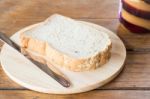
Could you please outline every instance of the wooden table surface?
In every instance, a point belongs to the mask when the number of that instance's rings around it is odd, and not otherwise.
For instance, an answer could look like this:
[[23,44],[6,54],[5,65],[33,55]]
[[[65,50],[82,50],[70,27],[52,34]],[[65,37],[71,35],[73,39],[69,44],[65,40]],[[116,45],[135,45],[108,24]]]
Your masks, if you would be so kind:
[[116,99],[150,99],[150,34],[145,34],[141,35],[129,33],[126,29],[120,27],[118,19],[119,0],[0,0],[0,31],[5,33],[9,36],[26,26],[45,20],[49,16],[54,13],[59,13],[76,19],[83,20],[95,23],[103,26],[111,30],[117,34],[122,39],[126,46],[127,50],[127,57],[125,67],[121,73],[118,77],[108,84],[102,87],[89,92],[71,95],[59,95],[45,94],[32,91],[25,88],[19,85],[14,82],[9,78],[7,76],[4,72],[0,65],[0,99],[67,99],[71,99],[69,98],[76,99]]

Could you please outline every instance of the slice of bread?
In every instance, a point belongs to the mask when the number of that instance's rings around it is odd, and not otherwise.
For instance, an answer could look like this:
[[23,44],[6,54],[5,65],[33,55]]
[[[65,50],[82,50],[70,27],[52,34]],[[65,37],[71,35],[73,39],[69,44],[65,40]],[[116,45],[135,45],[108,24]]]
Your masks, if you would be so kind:
[[[106,33],[100,31],[88,25],[79,22],[70,18],[66,17],[56,14],[55,14],[48,18],[48,19],[37,26],[20,34],[21,43],[21,47],[25,50],[23,51],[26,52],[31,56],[33,56],[32,52],[33,52],[40,56],[44,56],[46,60],[45,64],[48,62],[54,65],[56,64],[69,69],[73,71],[84,71],[96,69],[98,67],[106,63],[110,57],[111,41],[109,37]],[[40,60],[38,59],[38,55],[36,59],[35,57],[34,59],[39,61],[43,59],[40,58]]]

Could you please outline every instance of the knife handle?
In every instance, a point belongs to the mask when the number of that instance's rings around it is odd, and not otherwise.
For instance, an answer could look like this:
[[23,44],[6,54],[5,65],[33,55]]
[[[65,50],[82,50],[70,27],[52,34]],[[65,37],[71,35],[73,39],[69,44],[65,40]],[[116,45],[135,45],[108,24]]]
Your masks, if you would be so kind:
[[3,33],[0,32],[0,39],[6,43],[14,48],[18,51],[20,52],[20,47],[10,39]]
[[[63,77],[63,76],[58,74],[49,68],[45,68],[44,72],[46,73],[54,79],[63,86],[66,87],[70,87],[70,82]],[[3,33],[0,32],[0,38],[1,40],[9,45],[14,48],[21,53],[21,49],[20,46],[19,46],[9,38]],[[47,66],[36,61],[32,59],[27,57],[29,60],[30,60],[41,69],[43,70],[43,67],[47,67]]]

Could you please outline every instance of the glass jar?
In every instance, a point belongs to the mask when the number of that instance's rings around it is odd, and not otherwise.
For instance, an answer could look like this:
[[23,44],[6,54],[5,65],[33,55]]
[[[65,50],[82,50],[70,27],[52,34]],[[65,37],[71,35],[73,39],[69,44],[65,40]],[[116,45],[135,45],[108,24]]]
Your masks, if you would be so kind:
[[120,5],[119,17],[121,24],[130,31],[134,33],[147,33],[149,32],[150,34],[150,0],[120,0],[120,3],[121,7]]

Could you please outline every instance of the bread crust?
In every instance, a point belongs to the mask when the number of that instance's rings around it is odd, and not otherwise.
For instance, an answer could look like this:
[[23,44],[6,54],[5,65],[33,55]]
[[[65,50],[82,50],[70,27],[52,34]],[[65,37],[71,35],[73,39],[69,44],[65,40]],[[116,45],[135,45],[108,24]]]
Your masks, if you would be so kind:
[[[94,56],[85,58],[79,58],[81,59],[71,57],[68,55],[64,54],[60,52],[54,48],[50,46],[51,45],[45,42],[34,39],[28,36],[23,33],[20,34],[21,46],[23,50],[22,51],[22,52],[30,56],[35,60],[36,60],[45,64],[50,63],[53,65],[58,65],[68,69],[72,71],[76,71],[77,72],[82,71],[86,71],[93,70],[101,66],[106,63],[109,59],[111,54],[110,51],[112,46],[111,42],[103,52],[100,52]],[[45,59],[41,57],[38,57],[31,53],[31,51],[48,58]],[[29,49],[30,51],[28,51]]]

